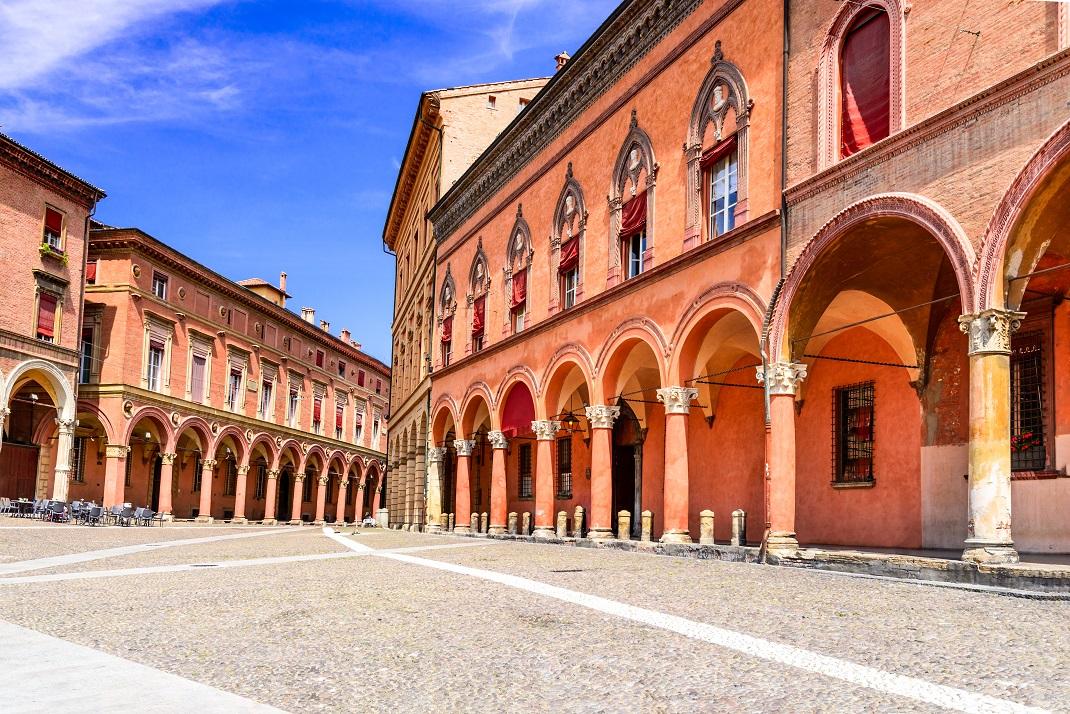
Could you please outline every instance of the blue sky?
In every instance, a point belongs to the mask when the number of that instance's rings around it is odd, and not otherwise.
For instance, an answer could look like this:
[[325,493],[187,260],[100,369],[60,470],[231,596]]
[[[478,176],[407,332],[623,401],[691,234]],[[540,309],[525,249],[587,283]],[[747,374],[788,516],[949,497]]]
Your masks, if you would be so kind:
[[281,269],[289,273],[290,308],[311,305],[333,328],[349,327],[371,355],[389,360],[394,263],[381,244],[383,222],[419,93],[427,89],[552,74],[554,54],[574,51],[617,5],[615,0],[105,0],[3,0],[0,17],[0,129],[109,192],[96,216],[108,224],[140,228],[235,280],[256,276],[275,282]]

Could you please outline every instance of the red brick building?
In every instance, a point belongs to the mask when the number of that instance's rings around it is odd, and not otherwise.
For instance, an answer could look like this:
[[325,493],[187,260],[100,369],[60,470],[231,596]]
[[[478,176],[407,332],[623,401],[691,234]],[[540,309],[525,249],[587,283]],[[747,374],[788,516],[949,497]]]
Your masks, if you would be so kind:
[[377,512],[383,481],[390,371],[387,366],[363,353],[344,328],[338,336],[307,307],[299,317],[286,308],[285,273],[277,287],[263,280],[232,282],[137,229],[114,228],[96,224],[90,235],[74,466],[70,491],[73,498],[102,499],[106,505],[130,502],[181,518],[301,522],[352,521]]
[[9,497],[53,497],[65,500],[76,414],[75,397],[81,317],[83,275],[89,217],[106,194],[7,137],[0,134],[0,252],[5,277],[0,283],[0,446],[0,494]]

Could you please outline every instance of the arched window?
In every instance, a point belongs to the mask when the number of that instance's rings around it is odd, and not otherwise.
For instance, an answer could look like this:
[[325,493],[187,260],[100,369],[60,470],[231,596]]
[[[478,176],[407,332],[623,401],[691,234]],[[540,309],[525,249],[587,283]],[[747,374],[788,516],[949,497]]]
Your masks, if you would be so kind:
[[491,280],[489,274],[487,259],[482,246],[482,238],[478,240],[477,250],[470,271],[470,292],[467,298],[472,311],[472,334],[471,349],[473,353],[481,351],[484,345],[486,318],[486,299]]
[[902,129],[905,122],[904,75],[905,19],[903,0],[865,0],[842,4],[828,31],[822,50],[819,74],[819,168],[824,168]]
[[530,229],[522,213],[522,205],[518,205],[517,215],[507,245],[507,264],[504,269],[505,279],[505,298],[510,332],[514,334],[522,331],[528,323],[530,302],[529,291],[529,278],[531,262],[534,254]]
[[635,277],[653,266],[653,226],[654,190],[658,168],[649,136],[638,125],[637,112],[633,108],[629,133],[617,158],[609,197],[610,219],[608,286],[616,285],[620,280]]
[[551,273],[557,276],[551,301],[551,310],[568,309],[575,305],[582,296],[582,264],[587,214],[582,188],[573,176],[573,166],[569,161],[566,173],[566,181],[558,201],[554,216],[553,233],[551,237]]
[[443,280],[439,298],[439,316],[438,320],[440,328],[440,364],[444,367],[449,365],[452,357],[452,345],[453,323],[456,307],[456,290],[449,265],[447,265],[446,274]]
[[688,139],[685,147],[688,163],[687,223],[685,230],[685,249],[693,247],[703,240],[713,240],[746,220],[747,206],[748,140],[749,118],[753,104],[741,73],[736,66],[724,59],[720,41],[716,41],[711,67],[702,84],[692,111]]

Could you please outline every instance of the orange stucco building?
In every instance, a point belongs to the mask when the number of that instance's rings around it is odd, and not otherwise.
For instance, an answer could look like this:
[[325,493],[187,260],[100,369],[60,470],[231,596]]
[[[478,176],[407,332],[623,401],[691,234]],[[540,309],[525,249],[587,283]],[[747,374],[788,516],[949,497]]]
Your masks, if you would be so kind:
[[[697,539],[701,510],[715,513],[714,539],[728,540],[734,509],[748,513],[746,538],[783,554],[803,543],[905,548],[963,548],[966,559],[1007,563],[1025,551],[1070,551],[1070,533],[1060,515],[1070,504],[1065,378],[1067,341],[1067,182],[1070,175],[1070,112],[1065,105],[1070,72],[1070,22],[1066,8],[1048,3],[868,0],[862,2],[741,0],[658,2],[638,0],[623,3],[430,211],[438,244],[428,481],[441,485],[442,524],[501,532],[530,514],[535,534],[550,535],[561,510],[589,537],[639,537],[644,512],[651,512],[653,537],[672,543]],[[617,532],[619,513],[630,513],[630,533]]]

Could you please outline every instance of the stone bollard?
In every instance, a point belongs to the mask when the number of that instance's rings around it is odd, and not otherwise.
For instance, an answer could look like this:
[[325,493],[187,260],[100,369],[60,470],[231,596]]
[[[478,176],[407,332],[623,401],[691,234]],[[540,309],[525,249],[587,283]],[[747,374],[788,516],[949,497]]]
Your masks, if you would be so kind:
[[617,535],[618,539],[627,540],[631,538],[631,513],[625,509],[618,512],[618,531]]
[[508,522],[507,531],[509,535],[517,535],[518,520],[518,516],[517,512],[510,512],[508,515]]
[[641,515],[641,540],[649,542],[652,538],[652,533],[653,513],[649,510],[644,510]]
[[573,538],[582,538],[584,533],[583,526],[584,528],[584,510],[582,506],[577,505],[574,512],[573,529]]
[[556,534],[557,538],[563,539],[567,537],[568,533],[568,516],[567,512],[562,510],[557,515]]
[[453,533],[455,526],[455,514],[451,512],[448,515],[448,531]]
[[480,516],[480,528],[479,532],[484,534],[488,533],[489,515],[487,512],[483,512]]
[[746,546],[746,513],[741,509],[735,509],[732,514],[732,528],[731,545],[736,546]]
[[700,512],[700,535],[699,544],[715,544],[714,535],[714,519],[715,515],[713,511],[709,510],[704,510]]
[[527,536],[531,534],[531,512],[523,512],[522,517],[522,535]]
[[470,533],[479,533],[479,515],[476,513],[472,513],[470,519]]

